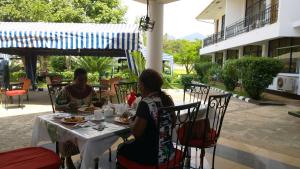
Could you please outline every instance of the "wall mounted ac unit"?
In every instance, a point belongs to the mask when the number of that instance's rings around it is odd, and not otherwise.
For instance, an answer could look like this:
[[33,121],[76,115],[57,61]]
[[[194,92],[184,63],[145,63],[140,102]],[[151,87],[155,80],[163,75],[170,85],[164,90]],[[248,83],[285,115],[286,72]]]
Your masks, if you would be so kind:
[[282,76],[278,76],[277,81],[277,89],[283,91],[293,93],[297,93],[297,87],[298,79],[294,77]]

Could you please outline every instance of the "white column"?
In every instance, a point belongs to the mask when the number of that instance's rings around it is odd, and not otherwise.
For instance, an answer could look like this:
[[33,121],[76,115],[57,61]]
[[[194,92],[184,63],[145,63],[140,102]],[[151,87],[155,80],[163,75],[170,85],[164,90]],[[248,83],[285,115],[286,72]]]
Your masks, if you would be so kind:
[[238,51],[238,57],[239,59],[243,57],[243,47],[240,47]]
[[152,32],[148,31],[148,33],[147,44],[149,53],[148,55],[146,67],[149,68],[153,69],[159,72],[162,72],[162,51],[163,31],[163,20],[164,6],[163,4],[156,1],[150,1],[149,5],[150,7],[150,16],[151,20],[154,20],[155,22],[154,28]]
[[268,42],[265,42],[262,46],[262,57],[268,57],[268,49],[269,47]]
[[212,63],[216,63],[215,53],[212,53],[211,57],[212,55]]
[[271,4],[272,3],[271,0],[266,0],[266,8],[268,8]]
[[300,61],[299,58],[297,61],[298,73],[299,71],[298,76],[298,89],[297,94],[300,95]]
[[227,50],[224,50],[223,53],[223,64],[222,64],[224,67],[227,57]]

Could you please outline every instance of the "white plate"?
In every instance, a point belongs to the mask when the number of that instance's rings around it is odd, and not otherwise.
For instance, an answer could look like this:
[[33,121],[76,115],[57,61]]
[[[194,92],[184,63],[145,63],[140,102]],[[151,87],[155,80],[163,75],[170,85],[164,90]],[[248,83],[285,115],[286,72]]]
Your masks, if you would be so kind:
[[77,109],[79,110],[77,111],[84,112],[92,112],[96,110],[100,110],[100,108],[98,107],[91,107],[95,110],[85,110],[90,107],[82,107]]
[[[75,122],[66,121],[65,118],[62,118],[61,121],[62,122],[66,124],[73,124],[84,123],[87,121],[85,119],[81,121],[77,122],[79,121]],[[79,117],[83,117],[81,116],[76,116]]]
[[57,119],[60,119],[71,116],[70,114],[66,113],[55,113],[53,117]]
[[96,119],[94,115],[90,115],[92,116],[87,116],[86,115],[85,120],[89,121],[93,121],[98,122],[106,120],[105,119],[105,117],[104,116],[99,119]]
[[129,124],[129,120],[127,121],[120,120],[122,119],[120,117],[116,117],[115,116],[114,121],[119,123],[128,125]]

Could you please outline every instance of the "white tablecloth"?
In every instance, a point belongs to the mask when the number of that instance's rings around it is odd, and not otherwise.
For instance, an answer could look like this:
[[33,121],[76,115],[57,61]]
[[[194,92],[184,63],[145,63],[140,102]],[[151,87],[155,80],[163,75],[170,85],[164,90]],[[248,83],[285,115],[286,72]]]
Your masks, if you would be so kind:
[[39,142],[43,141],[62,142],[71,141],[77,144],[79,149],[82,160],[81,169],[87,169],[94,168],[94,159],[102,155],[120,136],[120,135],[128,133],[129,131],[128,127],[107,122],[103,122],[107,128],[101,131],[96,130],[91,127],[77,128],[72,128],[62,124],[57,120],[53,118],[53,114],[48,115],[38,116],[35,121],[33,128],[32,141],[32,146],[37,146]]
[[[107,122],[103,122],[106,127],[103,131],[96,130],[91,127],[77,128],[72,128],[62,124],[58,120],[53,118],[53,114],[38,116],[35,121],[33,128],[32,141],[32,146],[36,146],[42,141],[62,142],[71,141],[77,144],[79,149],[82,160],[81,165],[81,169],[87,169],[94,168],[94,159],[102,155],[107,149],[111,147],[118,138],[122,135],[128,134],[129,130],[128,126],[118,125],[113,123]],[[200,107],[198,114],[198,119],[205,118],[206,110],[206,106],[204,105]],[[187,113],[182,112],[182,117]],[[176,131],[173,136],[177,137],[176,136]],[[176,105],[180,105],[178,102]]]

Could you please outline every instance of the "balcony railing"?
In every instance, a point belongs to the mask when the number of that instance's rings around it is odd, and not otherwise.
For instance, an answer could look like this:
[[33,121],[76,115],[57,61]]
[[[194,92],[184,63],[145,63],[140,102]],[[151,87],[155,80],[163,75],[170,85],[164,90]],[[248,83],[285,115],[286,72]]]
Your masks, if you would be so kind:
[[208,45],[217,43],[224,40],[224,31],[220,31],[222,32],[218,32],[212,35],[211,35],[208,37],[204,39],[204,44],[202,45],[207,46],[208,46]]
[[224,40],[252,30],[263,27],[268,24],[271,24],[277,22],[278,14],[278,4],[274,4],[276,5],[271,6],[260,12],[254,15],[245,18],[230,25],[225,28],[225,33],[222,31],[214,34],[204,39],[204,47],[217,43]]

